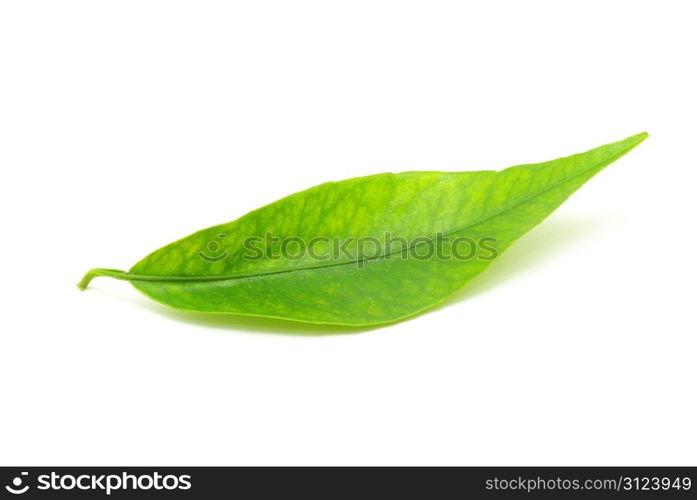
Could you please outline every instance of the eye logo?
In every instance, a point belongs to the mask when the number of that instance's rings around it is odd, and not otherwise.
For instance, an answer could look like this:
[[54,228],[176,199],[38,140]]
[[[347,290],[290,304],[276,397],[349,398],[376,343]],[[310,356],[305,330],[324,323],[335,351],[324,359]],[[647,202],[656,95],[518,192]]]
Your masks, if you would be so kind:
[[17,495],[25,493],[29,489],[29,485],[21,486],[23,482],[23,476],[27,476],[29,472],[21,472],[21,476],[18,476],[12,479],[12,486],[6,485],[5,487],[7,491],[13,494],[17,494]]
[[[219,262],[227,258],[228,254],[227,250],[223,249],[222,253],[217,253],[220,251],[221,247],[218,241],[211,241],[207,243],[206,249],[207,253],[203,251],[199,251],[197,255],[203,260],[207,262],[212,263]],[[222,239],[227,238],[227,234],[219,234],[217,238]]]

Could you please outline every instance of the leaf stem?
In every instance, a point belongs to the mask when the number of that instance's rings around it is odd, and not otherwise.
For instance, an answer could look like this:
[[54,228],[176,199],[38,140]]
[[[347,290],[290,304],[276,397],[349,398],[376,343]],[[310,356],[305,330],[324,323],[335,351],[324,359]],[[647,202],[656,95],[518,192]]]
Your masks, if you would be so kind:
[[80,290],[85,290],[93,278],[101,276],[104,276],[122,280],[128,280],[128,273],[121,270],[101,268],[95,268],[88,271],[77,285]]

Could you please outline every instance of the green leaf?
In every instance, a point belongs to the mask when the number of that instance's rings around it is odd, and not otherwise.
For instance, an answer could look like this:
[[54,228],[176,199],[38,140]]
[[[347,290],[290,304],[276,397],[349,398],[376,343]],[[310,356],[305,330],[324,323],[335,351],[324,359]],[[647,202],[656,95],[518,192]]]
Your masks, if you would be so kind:
[[96,275],[128,280],[136,289],[157,302],[185,310],[278,318],[313,323],[344,325],[375,325],[401,320],[438,304],[485,269],[497,255],[540,222],[589,179],[648,137],[644,133],[579,154],[543,163],[516,166],[500,171],[387,173],[324,184],[296,193],[252,212],[232,222],[208,228],[156,250],[126,272],[112,269],[94,269],[88,272],[78,286],[83,290]]

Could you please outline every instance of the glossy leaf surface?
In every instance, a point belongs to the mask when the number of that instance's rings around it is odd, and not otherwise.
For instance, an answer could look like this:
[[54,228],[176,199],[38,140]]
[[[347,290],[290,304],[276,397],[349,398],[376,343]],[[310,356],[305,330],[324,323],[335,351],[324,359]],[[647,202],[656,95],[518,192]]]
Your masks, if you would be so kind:
[[[205,229],[154,251],[127,271],[100,269],[91,270],[79,285],[83,289],[93,277],[102,275],[130,281],[134,287],[153,300],[179,309],[270,317],[316,323],[347,325],[372,325],[398,321],[438,304],[485,269],[508,246],[544,219],[590,178],[648,137],[642,133],[583,153],[539,164],[520,165],[499,171],[387,173],[319,185],[269,204],[234,221]],[[477,251],[475,256],[461,249],[465,242]]]

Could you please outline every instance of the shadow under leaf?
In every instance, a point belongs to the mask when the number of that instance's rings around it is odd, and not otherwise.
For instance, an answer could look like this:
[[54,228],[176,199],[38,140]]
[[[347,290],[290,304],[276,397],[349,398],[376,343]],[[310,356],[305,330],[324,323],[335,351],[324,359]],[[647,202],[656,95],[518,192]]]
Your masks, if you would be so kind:
[[481,274],[437,307],[433,308],[430,312],[435,312],[442,308],[454,305],[476,296],[487,293],[501,284],[514,278],[532,272],[537,268],[543,265],[552,256],[557,254],[566,247],[572,246],[574,242],[597,231],[612,226],[613,221],[604,217],[580,216],[554,216],[545,221],[518,240]]

